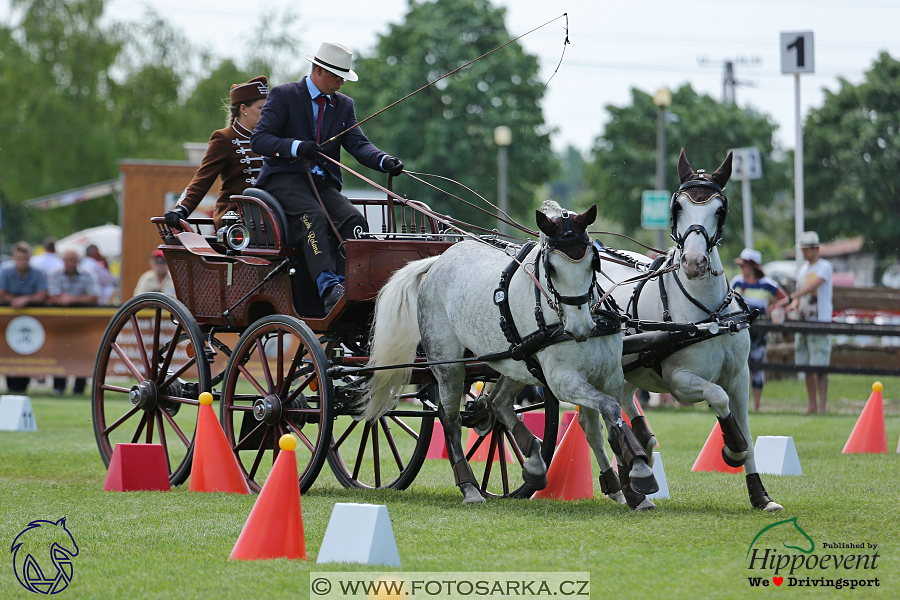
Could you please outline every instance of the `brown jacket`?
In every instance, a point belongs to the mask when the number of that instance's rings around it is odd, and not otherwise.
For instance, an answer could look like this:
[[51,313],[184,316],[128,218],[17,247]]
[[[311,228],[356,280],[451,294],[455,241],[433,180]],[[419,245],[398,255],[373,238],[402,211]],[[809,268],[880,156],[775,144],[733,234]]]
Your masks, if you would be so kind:
[[236,205],[229,200],[232,195],[241,195],[246,188],[255,186],[262,163],[262,158],[250,150],[250,132],[236,122],[232,127],[215,131],[211,136],[206,153],[198,170],[178,202],[193,212],[214,183],[217,176],[221,176],[222,186],[216,202],[213,218],[217,229],[222,226],[222,217],[228,210],[236,210]]

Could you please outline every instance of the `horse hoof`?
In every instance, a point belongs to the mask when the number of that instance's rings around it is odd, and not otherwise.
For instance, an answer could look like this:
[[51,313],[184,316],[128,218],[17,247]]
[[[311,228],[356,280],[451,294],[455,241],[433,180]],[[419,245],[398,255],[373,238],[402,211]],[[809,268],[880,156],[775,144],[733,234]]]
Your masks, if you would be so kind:
[[721,452],[722,457],[724,461],[729,467],[736,468],[742,467],[746,461],[748,456],[748,452],[738,452],[733,454],[739,458],[730,457],[724,445]]
[[607,495],[608,498],[620,504],[625,505],[627,504],[626,498],[621,490]]
[[523,467],[522,475],[525,483],[536,490],[542,490],[546,488],[548,484],[546,473],[540,474],[534,474],[530,473],[525,469]]
[[476,492],[475,494],[467,494],[463,501],[463,504],[480,504],[485,503],[485,499],[480,494]]
[[763,508],[764,512],[772,513],[782,511],[784,510],[783,506],[774,502],[770,500],[768,504]]
[[648,498],[644,498],[642,502],[632,509],[636,512],[639,511],[647,511],[655,509],[656,505]]
[[635,492],[645,495],[655,493],[659,490],[659,486],[654,475],[652,470],[644,459],[636,459],[632,464],[629,476],[631,487]]

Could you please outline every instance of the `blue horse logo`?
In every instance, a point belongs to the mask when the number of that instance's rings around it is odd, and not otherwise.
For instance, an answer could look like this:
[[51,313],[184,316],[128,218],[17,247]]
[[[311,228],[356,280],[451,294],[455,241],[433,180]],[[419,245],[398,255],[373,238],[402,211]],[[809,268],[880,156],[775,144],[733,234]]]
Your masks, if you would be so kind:
[[[74,570],[72,560],[79,552],[76,542],[66,527],[66,518],[54,522],[43,520],[32,521],[13,541],[11,549],[15,574],[21,585],[32,592],[42,594],[57,594],[66,588],[72,579]],[[49,558],[56,570],[44,569],[38,561],[38,557],[43,558],[49,550]]]

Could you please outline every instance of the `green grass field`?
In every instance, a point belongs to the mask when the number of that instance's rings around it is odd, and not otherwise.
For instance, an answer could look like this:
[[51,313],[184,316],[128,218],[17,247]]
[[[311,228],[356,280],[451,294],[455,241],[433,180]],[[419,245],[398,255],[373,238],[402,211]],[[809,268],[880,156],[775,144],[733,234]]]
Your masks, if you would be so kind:
[[[701,407],[648,411],[648,418],[658,437],[672,499],[657,501],[657,511],[638,514],[601,497],[595,474],[595,499],[575,502],[493,500],[482,506],[463,506],[446,461],[428,461],[410,489],[403,492],[360,492],[340,488],[327,465],[302,502],[308,561],[229,562],[228,558],[256,497],[190,493],[186,485],[168,492],[115,493],[101,491],[105,475],[93,435],[89,400],[31,396],[39,429],[38,433],[0,432],[0,541],[6,549],[29,521],[65,518],[79,548],[72,583],[57,598],[309,598],[309,571],[348,571],[347,565],[314,564],[333,505],[339,501],[387,504],[405,571],[590,571],[592,597],[659,598],[738,598],[786,596],[800,598],[897,598],[900,591],[900,455],[894,453],[900,433],[900,380],[884,380],[888,455],[841,455],[842,448],[871,389],[871,381],[861,377],[833,377],[831,414],[809,417],[801,415],[806,401],[801,381],[777,381],[766,387],[763,413],[750,415],[754,435],[790,435],[795,439],[804,473],[801,477],[762,476],[771,496],[786,507],[785,513],[770,516],[750,509],[743,476],[689,471],[715,421],[712,411]],[[798,525],[817,543],[817,554],[855,552],[819,549],[824,541],[878,544],[877,570],[862,571],[815,570],[794,574],[813,577],[879,578],[880,587],[857,590],[827,588],[749,587],[748,575],[772,576],[772,571],[748,570],[747,550],[757,533],[767,525],[796,516]],[[0,567],[0,599],[33,597],[15,580],[10,553]],[[380,572],[380,567],[351,567],[357,571]]]

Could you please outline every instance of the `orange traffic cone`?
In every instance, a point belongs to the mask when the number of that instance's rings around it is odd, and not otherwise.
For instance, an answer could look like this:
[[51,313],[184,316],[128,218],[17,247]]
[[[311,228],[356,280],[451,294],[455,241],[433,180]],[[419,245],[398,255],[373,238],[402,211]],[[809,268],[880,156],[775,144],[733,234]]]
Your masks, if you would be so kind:
[[706,471],[730,473],[739,473],[743,472],[743,467],[731,467],[726,464],[722,457],[722,450],[724,446],[724,442],[721,429],[717,420],[716,423],[691,469],[693,472]]
[[[494,434],[492,430],[484,439],[481,444],[469,460],[473,462],[487,462]],[[474,429],[469,429],[469,432],[466,444],[465,452],[467,456],[471,449],[478,440],[479,436]],[[507,442],[501,435],[501,440],[504,446],[506,461],[508,463],[514,463],[514,456]],[[494,462],[500,462],[500,450],[499,445],[494,450],[493,458]]]
[[199,397],[200,407],[196,429],[189,490],[193,492],[220,492],[250,494],[250,489],[240,469],[237,459],[230,446],[212,408],[213,395],[204,391]]
[[544,437],[545,413],[542,411],[530,411],[521,413],[521,419],[522,421],[533,435],[542,440]]
[[564,411],[561,419],[559,432],[558,433],[557,439],[561,440],[563,438],[568,427],[573,420],[577,420],[577,409],[572,411]]
[[257,560],[279,558],[306,560],[305,545],[296,455],[295,451],[297,440],[290,434],[285,434],[279,439],[280,453],[255,503],[229,558],[233,560]]
[[570,423],[553,457],[547,473],[548,487],[535,493],[532,498],[545,498],[565,500],[576,500],[594,497],[590,452],[590,448],[577,418]]
[[448,457],[443,427],[439,419],[435,419],[431,438],[428,449],[426,453],[426,459],[447,459]]
[[872,386],[872,393],[849,437],[842,451],[843,454],[856,453],[887,453],[887,442],[883,406],[882,391],[883,387],[881,382],[876,381]]

